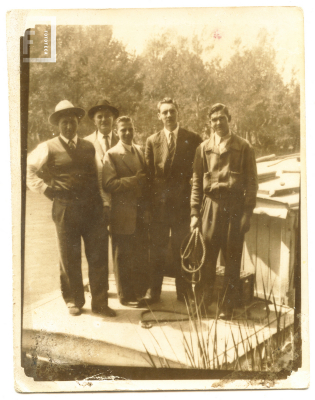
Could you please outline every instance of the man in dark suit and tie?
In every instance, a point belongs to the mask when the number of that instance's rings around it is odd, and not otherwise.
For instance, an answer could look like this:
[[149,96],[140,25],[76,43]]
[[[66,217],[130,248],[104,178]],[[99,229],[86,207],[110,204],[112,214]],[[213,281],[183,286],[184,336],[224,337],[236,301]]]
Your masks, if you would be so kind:
[[[58,127],[60,135],[40,144],[28,157],[27,168],[27,185],[32,191],[45,194],[49,199],[53,200],[52,215],[56,228],[60,261],[60,278],[62,295],[71,316],[81,315],[81,309],[85,303],[81,266],[81,236],[84,240],[86,257],[88,262],[92,302],[91,306],[94,313],[112,317],[116,315],[114,311],[108,307],[108,276],[107,253],[105,249],[105,242],[106,238],[104,224],[102,200],[99,192],[97,171],[95,163],[95,150],[92,144],[85,140],[78,137],[77,132],[79,122],[86,112],[82,109],[74,106],[66,99],[57,104],[55,111],[48,119],[51,124]],[[50,186],[37,176],[37,171],[45,164],[48,168],[52,178]]]
[[142,292],[144,284],[143,280],[146,276],[147,262],[146,244],[148,235],[145,215],[147,206],[146,201],[147,192],[146,187],[147,182],[145,172],[146,168],[144,156],[140,146],[133,144],[133,136],[134,130],[131,118],[124,116],[117,119],[117,131],[120,139],[117,145],[108,151],[105,156],[103,172],[103,189],[112,194],[111,224],[114,266],[116,283],[119,299],[122,305],[132,307],[139,307],[138,297],[144,296]]
[[190,197],[191,189],[190,180],[192,176],[192,167],[196,149],[201,142],[200,136],[178,126],[178,106],[172,98],[164,98],[158,105],[158,117],[165,127],[159,132],[147,138],[145,155],[148,172],[151,219],[151,235],[150,286],[142,302],[146,304],[157,302],[160,298],[169,239],[171,238],[174,268],[176,276],[176,285],[177,299],[182,302],[191,292],[191,285],[183,278],[181,270],[180,247],[183,240],[190,230]]

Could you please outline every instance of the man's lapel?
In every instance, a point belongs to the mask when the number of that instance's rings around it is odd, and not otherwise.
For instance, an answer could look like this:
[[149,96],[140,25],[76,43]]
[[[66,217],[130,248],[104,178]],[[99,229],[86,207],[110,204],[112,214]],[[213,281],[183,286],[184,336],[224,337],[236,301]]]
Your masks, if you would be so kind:
[[224,147],[221,152],[222,155],[224,153],[230,151],[230,149],[238,150],[238,152],[241,148],[239,143],[237,140],[236,135],[231,132],[231,135],[230,139],[226,142]]
[[163,168],[168,160],[169,152],[167,140],[164,130],[161,130],[157,136],[156,143],[155,142],[157,157],[157,163],[163,165]]
[[98,137],[98,133],[96,130],[93,135],[94,135],[93,142],[96,152],[99,158],[102,162],[103,164],[104,153],[102,148],[99,142]]
[[170,167],[171,167],[178,162],[182,162],[182,161],[185,156],[187,150],[187,146],[189,146],[188,142],[186,140],[186,132],[183,128],[179,128],[176,141],[175,153],[173,159],[172,161],[171,159]]
[[112,131],[111,146],[111,148],[115,146],[118,142],[119,141],[119,137]]
[[137,154],[141,164],[142,169],[145,169],[146,166],[143,152],[137,147],[134,144],[134,148]]
[[175,157],[182,154],[187,144],[185,141],[185,136],[186,131],[180,128],[179,128],[177,136],[175,151],[174,157],[173,160],[174,162]]
[[126,150],[124,146],[120,143],[119,144],[119,153],[121,157],[121,158],[124,163],[132,173],[134,175],[136,175],[137,171],[132,155],[129,151]]
[[210,137],[205,145],[205,151],[213,151],[215,145],[214,142],[214,135],[215,134],[211,133]]

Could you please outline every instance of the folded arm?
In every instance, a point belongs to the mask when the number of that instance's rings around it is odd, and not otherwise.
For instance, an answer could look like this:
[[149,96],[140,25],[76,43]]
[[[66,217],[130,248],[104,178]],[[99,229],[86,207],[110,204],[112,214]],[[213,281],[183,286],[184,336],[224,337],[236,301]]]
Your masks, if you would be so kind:
[[119,177],[114,163],[112,157],[109,153],[106,153],[104,160],[103,174],[102,181],[104,191],[111,193],[117,193],[126,192],[132,190],[137,190],[139,184],[141,172],[134,176],[128,177]]

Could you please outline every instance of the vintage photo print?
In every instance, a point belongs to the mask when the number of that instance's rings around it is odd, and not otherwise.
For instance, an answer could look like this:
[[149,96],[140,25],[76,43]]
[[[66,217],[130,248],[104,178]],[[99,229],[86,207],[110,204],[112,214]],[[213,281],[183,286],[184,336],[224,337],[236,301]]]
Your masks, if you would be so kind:
[[208,8],[88,10],[15,10],[7,14],[11,144],[14,276],[14,331],[15,387],[18,392],[74,392],[95,391],[302,388],[309,386],[308,291],[307,269],[305,123],[303,11],[296,7]]

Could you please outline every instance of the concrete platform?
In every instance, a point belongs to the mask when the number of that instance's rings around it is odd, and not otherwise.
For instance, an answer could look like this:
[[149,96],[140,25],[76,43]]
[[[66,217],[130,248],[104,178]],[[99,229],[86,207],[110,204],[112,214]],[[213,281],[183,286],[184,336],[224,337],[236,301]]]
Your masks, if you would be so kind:
[[[227,322],[215,319],[216,309],[214,304],[207,318],[196,321],[189,319],[185,304],[178,302],[176,298],[174,279],[164,278],[161,302],[152,306],[152,311],[142,316],[144,309],[134,309],[121,306],[117,298],[114,277],[110,275],[109,306],[117,311],[116,318],[102,317],[91,313],[90,293],[86,293],[86,303],[80,316],[74,317],[69,315],[59,290],[52,293],[45,299],[30,305],[24,309],[23,324],[22,347],[27,357],[34,360],[41,360],[59,364],[69,364],[112,366],[189,368],[219,368],[223,363],[233,365],[237,353],[238,357],[246,357],[251,345],[255,348],[258,344],[273,337],[277,332],[277,322],[275,310],[270,306],[267,314],[265,304],[258,300],[249,307],[237,310],[232,320]],[[281,328],[292,326],[294,314],[292,309],[282,307]],[[208,350],[209,357],[205,362],[200,355],[200,341]],[[141,319],[150,321],[147,330],[141,326]]]

